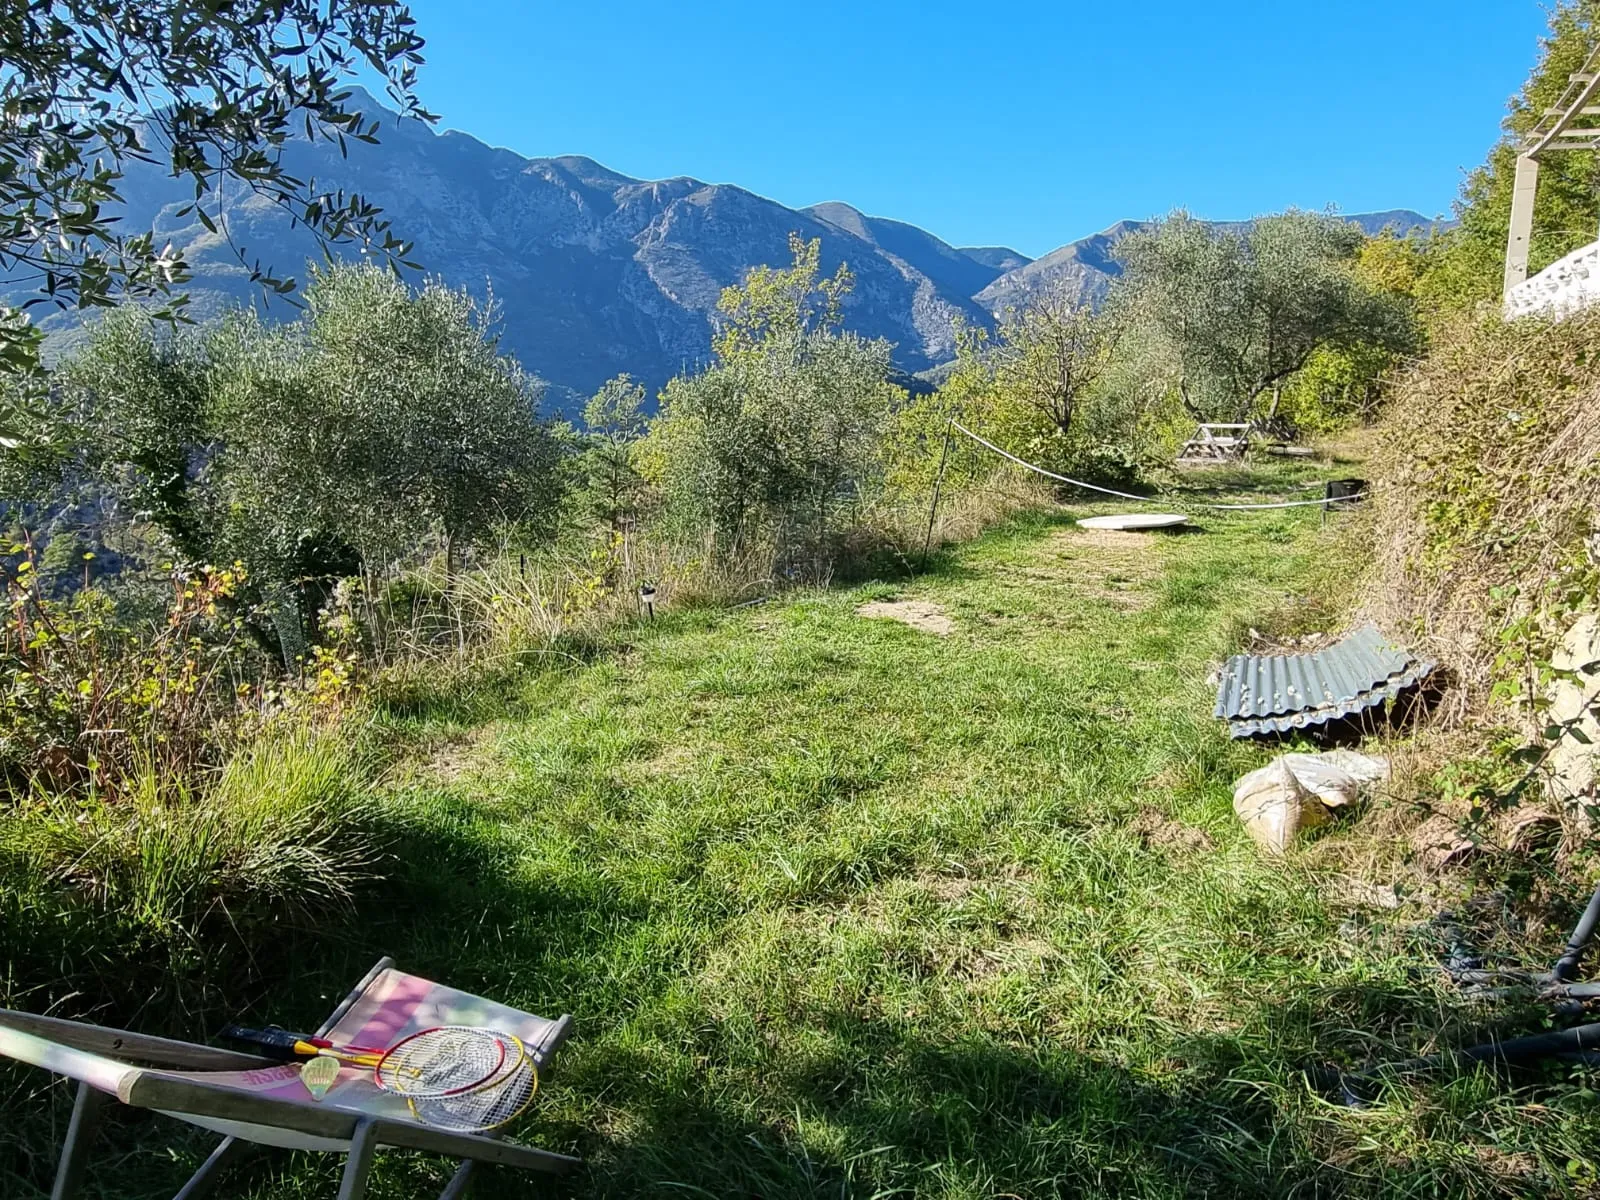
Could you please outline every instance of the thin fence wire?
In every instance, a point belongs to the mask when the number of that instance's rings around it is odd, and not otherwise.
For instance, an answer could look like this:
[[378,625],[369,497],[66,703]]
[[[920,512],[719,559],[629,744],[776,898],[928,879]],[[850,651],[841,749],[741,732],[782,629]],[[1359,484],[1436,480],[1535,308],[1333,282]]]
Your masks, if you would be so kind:
[[[1089,491],[1142,503],[1171,503],[1163,496],[1141,496],[1109,489],[1061,475],[1031,463],[1003,449],[952,419],[950,425],[974,441],[1011,462],[1045,477]],[[1367,495],[1364,491],[1352,495],[1295,501],[1249,504],[1227,504],[1203,502],[1190,502],[1187,507],[1211,510],[1253,511],[1316,506],[1325,507],[1329,505],[1354,502],[1362,499]]]

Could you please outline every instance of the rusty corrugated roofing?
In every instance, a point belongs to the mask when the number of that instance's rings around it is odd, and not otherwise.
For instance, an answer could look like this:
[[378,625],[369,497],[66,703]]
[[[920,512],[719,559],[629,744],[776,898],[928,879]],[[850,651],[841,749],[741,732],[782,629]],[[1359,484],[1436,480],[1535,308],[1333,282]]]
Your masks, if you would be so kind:
[[1397,698],[1402,692],[1421,683],[1435,668],[1434,662],[1419,659],[1393,644],[1369,623],[1325,650],[1301,655],[1235,656],[1223,666],[1214,715],[1230,722],[1230,734],[1237,738],[1309,727],[1345,717]]

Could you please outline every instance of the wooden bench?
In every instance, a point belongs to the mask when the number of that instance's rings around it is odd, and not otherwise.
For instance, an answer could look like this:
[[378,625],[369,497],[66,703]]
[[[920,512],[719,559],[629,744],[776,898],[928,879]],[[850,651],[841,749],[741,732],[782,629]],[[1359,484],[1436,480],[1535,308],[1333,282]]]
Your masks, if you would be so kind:
[[1179,466],[1204,465],[1241,461],[1249,448],[1250,424],[1218,423],[1200,423],[1195,437],[1186,442],[1177,460]]

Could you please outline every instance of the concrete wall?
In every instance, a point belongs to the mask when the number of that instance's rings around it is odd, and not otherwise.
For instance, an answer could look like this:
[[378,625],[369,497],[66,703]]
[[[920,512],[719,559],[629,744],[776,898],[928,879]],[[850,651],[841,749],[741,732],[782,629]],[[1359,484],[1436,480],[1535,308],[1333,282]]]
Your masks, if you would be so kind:
[[1535,313],[1561,315],[1600,302],[1600,240],[1574,251],[1506,292],[1504,303],[1506,317],[1510,319]]

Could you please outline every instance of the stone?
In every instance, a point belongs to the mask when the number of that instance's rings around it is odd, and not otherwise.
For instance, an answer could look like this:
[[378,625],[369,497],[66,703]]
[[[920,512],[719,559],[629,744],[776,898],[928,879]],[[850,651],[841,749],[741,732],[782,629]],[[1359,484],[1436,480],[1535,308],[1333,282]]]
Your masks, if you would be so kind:
[[1594,756],[1600,745],[1600,722],[1586,708],[1587,701],[1600,687],[1600,674],[1583,674],[1582,668],[1600,659],[1600,617],[1586,613],[1571,626],[1552,656],[1552,667],[1578,674],[1577,680],[1557,679],[1552,683],[1548,696],[1550,703],[1546,718],[1550,724],[1578,720],[1576,728],[1590,740],[1587,746],[1571,736],[1562,736],[1552,749],[1546,764],[1545,786],[1550,798],[1565,806],[1578,803],[1593,797],[1596,781]]

